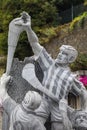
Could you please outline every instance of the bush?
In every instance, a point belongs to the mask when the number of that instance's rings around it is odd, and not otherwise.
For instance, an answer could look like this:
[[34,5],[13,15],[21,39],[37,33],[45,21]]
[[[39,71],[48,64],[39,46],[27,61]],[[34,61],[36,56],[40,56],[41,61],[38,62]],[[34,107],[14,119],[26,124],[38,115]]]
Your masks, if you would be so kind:
[[6,64],[6,57],[0,57],[0,68],[5,68]]
[[1,68],[0,69],[0,76],[4,73],[5,69]]
[[56,36],[57,36],[56,29],[57,28],[51,27],[47,27],[43,28],[40,29],[40,27],[36,32],[39,38],[39,40],[41,44],[48,43],[49,43],[50,40]]
[[87,12],[84,12],[83,14],[77,17],[71,22],[70,26],[70,30],[72,30],[77,26],[83,28],[84,24],[85,17],[86,19],[87,17]]
[[[1,7],[0,8],[0,19],[1,17],[0,22],[0,54],[7,54],[7,42],[8,28],[10,21],[17,17],[19,17],[21,12],[24,11],[28,12],[31,15],[32,19],[32,24],[33,28],[37,27],[41,28],[47,26],[48,26],[48,32],[49,31],[48,33],[46,29],[47,34],[44,36],[48,37],[48,38],[52,35],[54,35],[52,31],[53,31],[53,29],[49,29],[52,26],[56,26],[56,22],[58,26],[58,18],[59,18],[58,14],[57,9],[53,1],[54,0],[50,0],[49,2],[46,0],[43,1],[39,0],[18,0],[20,1],[16,0],[2,0],[0,3]],[[29,43],[27,44],[26,44],[27,39],[23,33],[23,35],[21,39],[19,39],[19,44],[15,55],[21,57],[27,55],[27,56],[31,55],[31,51],[29,55],[29,51],[25,51],[29,49],[21,50],[21,46],[25,48],[29,48],[27,47]],[[47,43],[48,39],[46,37],[46,39],[42,37],[40,40],[44,42],[44,39]],[[37,31],[42,34],[43,34],[43,29],[42,31]],[[39,35],[38,32],[37,34]]]
[[0,76],[5,72],[6,64],[6,57],[0,57]]
[[81,52],[75,62],[70,65],[72,66],[70,66],[72,70],[76,71],[77,70],[87,70],[87,54],[83,53],[82,55]]

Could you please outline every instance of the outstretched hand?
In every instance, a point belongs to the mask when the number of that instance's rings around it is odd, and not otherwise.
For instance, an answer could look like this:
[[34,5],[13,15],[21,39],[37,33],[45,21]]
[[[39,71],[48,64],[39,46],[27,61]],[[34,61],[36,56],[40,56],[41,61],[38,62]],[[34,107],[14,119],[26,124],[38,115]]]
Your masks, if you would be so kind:
[[15,19],[14,23],[16,24],[14,25],[21,26],[25,27],[25,31],[26,29],[26,27],[30,27],[31,25],[31,18],[27,12],[23,11],[21,14],[21,17],[20,17],[16,19]]

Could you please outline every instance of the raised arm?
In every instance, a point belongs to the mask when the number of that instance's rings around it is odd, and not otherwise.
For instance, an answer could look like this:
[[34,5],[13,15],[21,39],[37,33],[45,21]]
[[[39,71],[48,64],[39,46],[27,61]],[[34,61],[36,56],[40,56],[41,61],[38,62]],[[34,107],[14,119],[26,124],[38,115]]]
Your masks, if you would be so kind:
[[37,36],[33,30],[32,31],[31,24],[31,17],[27,14],[29,13],[23,12],[21,15],[21,19],[19,21],[15,21],[15,24],[23,27],[24,29],[27,33],[28,39],[29,41],[33,51],[36,56],[38,56],[41,51],[43,47],[39,44],[39,41]]
[[38,56],[41,51],[43,47],[39,44],[38,38],[34,32],[31,28],[31,27],[28,26],[27,33],[28,39],[32,48],[33,51],[36,56]]

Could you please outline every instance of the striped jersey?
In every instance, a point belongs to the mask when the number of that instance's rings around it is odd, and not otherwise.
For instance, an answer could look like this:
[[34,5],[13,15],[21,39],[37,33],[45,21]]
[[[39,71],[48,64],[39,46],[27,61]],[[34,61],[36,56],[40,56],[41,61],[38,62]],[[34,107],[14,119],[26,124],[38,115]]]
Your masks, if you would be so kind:
[[72,86],[74,86],[73,89],[75,89],[75,91],[82,91],[81,90],[82,85],[78,83],[79,84],[78,86],[78,90],[77,89],[76,82],[75,84],[76,80],[74,80],[74,79],[69,67],[65,67],[59,66],[56,62],[56,60],[52,59],[52,58],[46,51],[44,47],[40,54],[37,60],[37,61],[41,67],[43,71],[44,75],[44,76],[43,80],[42,85],[47,89],[59,100],[62,98],[67,98],[69,91],[71,91],[72,90]]

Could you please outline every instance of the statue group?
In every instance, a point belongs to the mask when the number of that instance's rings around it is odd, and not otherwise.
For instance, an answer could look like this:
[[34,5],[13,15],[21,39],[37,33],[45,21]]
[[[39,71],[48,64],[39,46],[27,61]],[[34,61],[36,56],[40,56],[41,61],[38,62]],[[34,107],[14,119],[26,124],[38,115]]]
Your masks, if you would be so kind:
[[[3,119],[2,126],[3,124],[2,130],[46,130],[45,124],[50,115],[51,126],[51,130],[86,130],[87,128],[87,91],[81,82],[76,79],[76,78],[71,71],[69,67],[69,64],[73,63],[76,59],[78,55],[78,53],[76,49],[69,45],[62,45],[59,49],[61,50],[60,51],[56,59],[53,59],[48,53],[44,47],[39,44],[38,38],[34,31],[32,30],[31,25],[31,18],[28,13],[24,12],[23,12],[20,17],[13,20],[11,22],[9,25],[8,42],[8,51],[7,64],[6,73],[3,74],[0,79],[0,106],[3,107]],[[13,59],[15,51],[18,41],[20,35],[22,31],[26,31],[29,42],[34,54],[34,56],[28,59],[26,63],[19,67],[21,71],[14,72],[14,74],[12,70],[16,70],[13,63]],[[73,92],[77,94],[79,94],[82,99],[81,110],[75,110],[72,108],[68,106],[68,96],[69,92]],[[18,82],[18,77],[19,78],[23,79],[20,81],[20,86]],[[19,100],[18,100],[17,96],[21,95]],[[17,83],[17,87],[16,89],[15,80]],[[18,91],[14,91],[13,87],[17,90]],[[36,70],[37,67],[40,71]],[[25,91],[25,87],[27,88]],[[68,116],[69,114],[70,112],[70,116]]]

